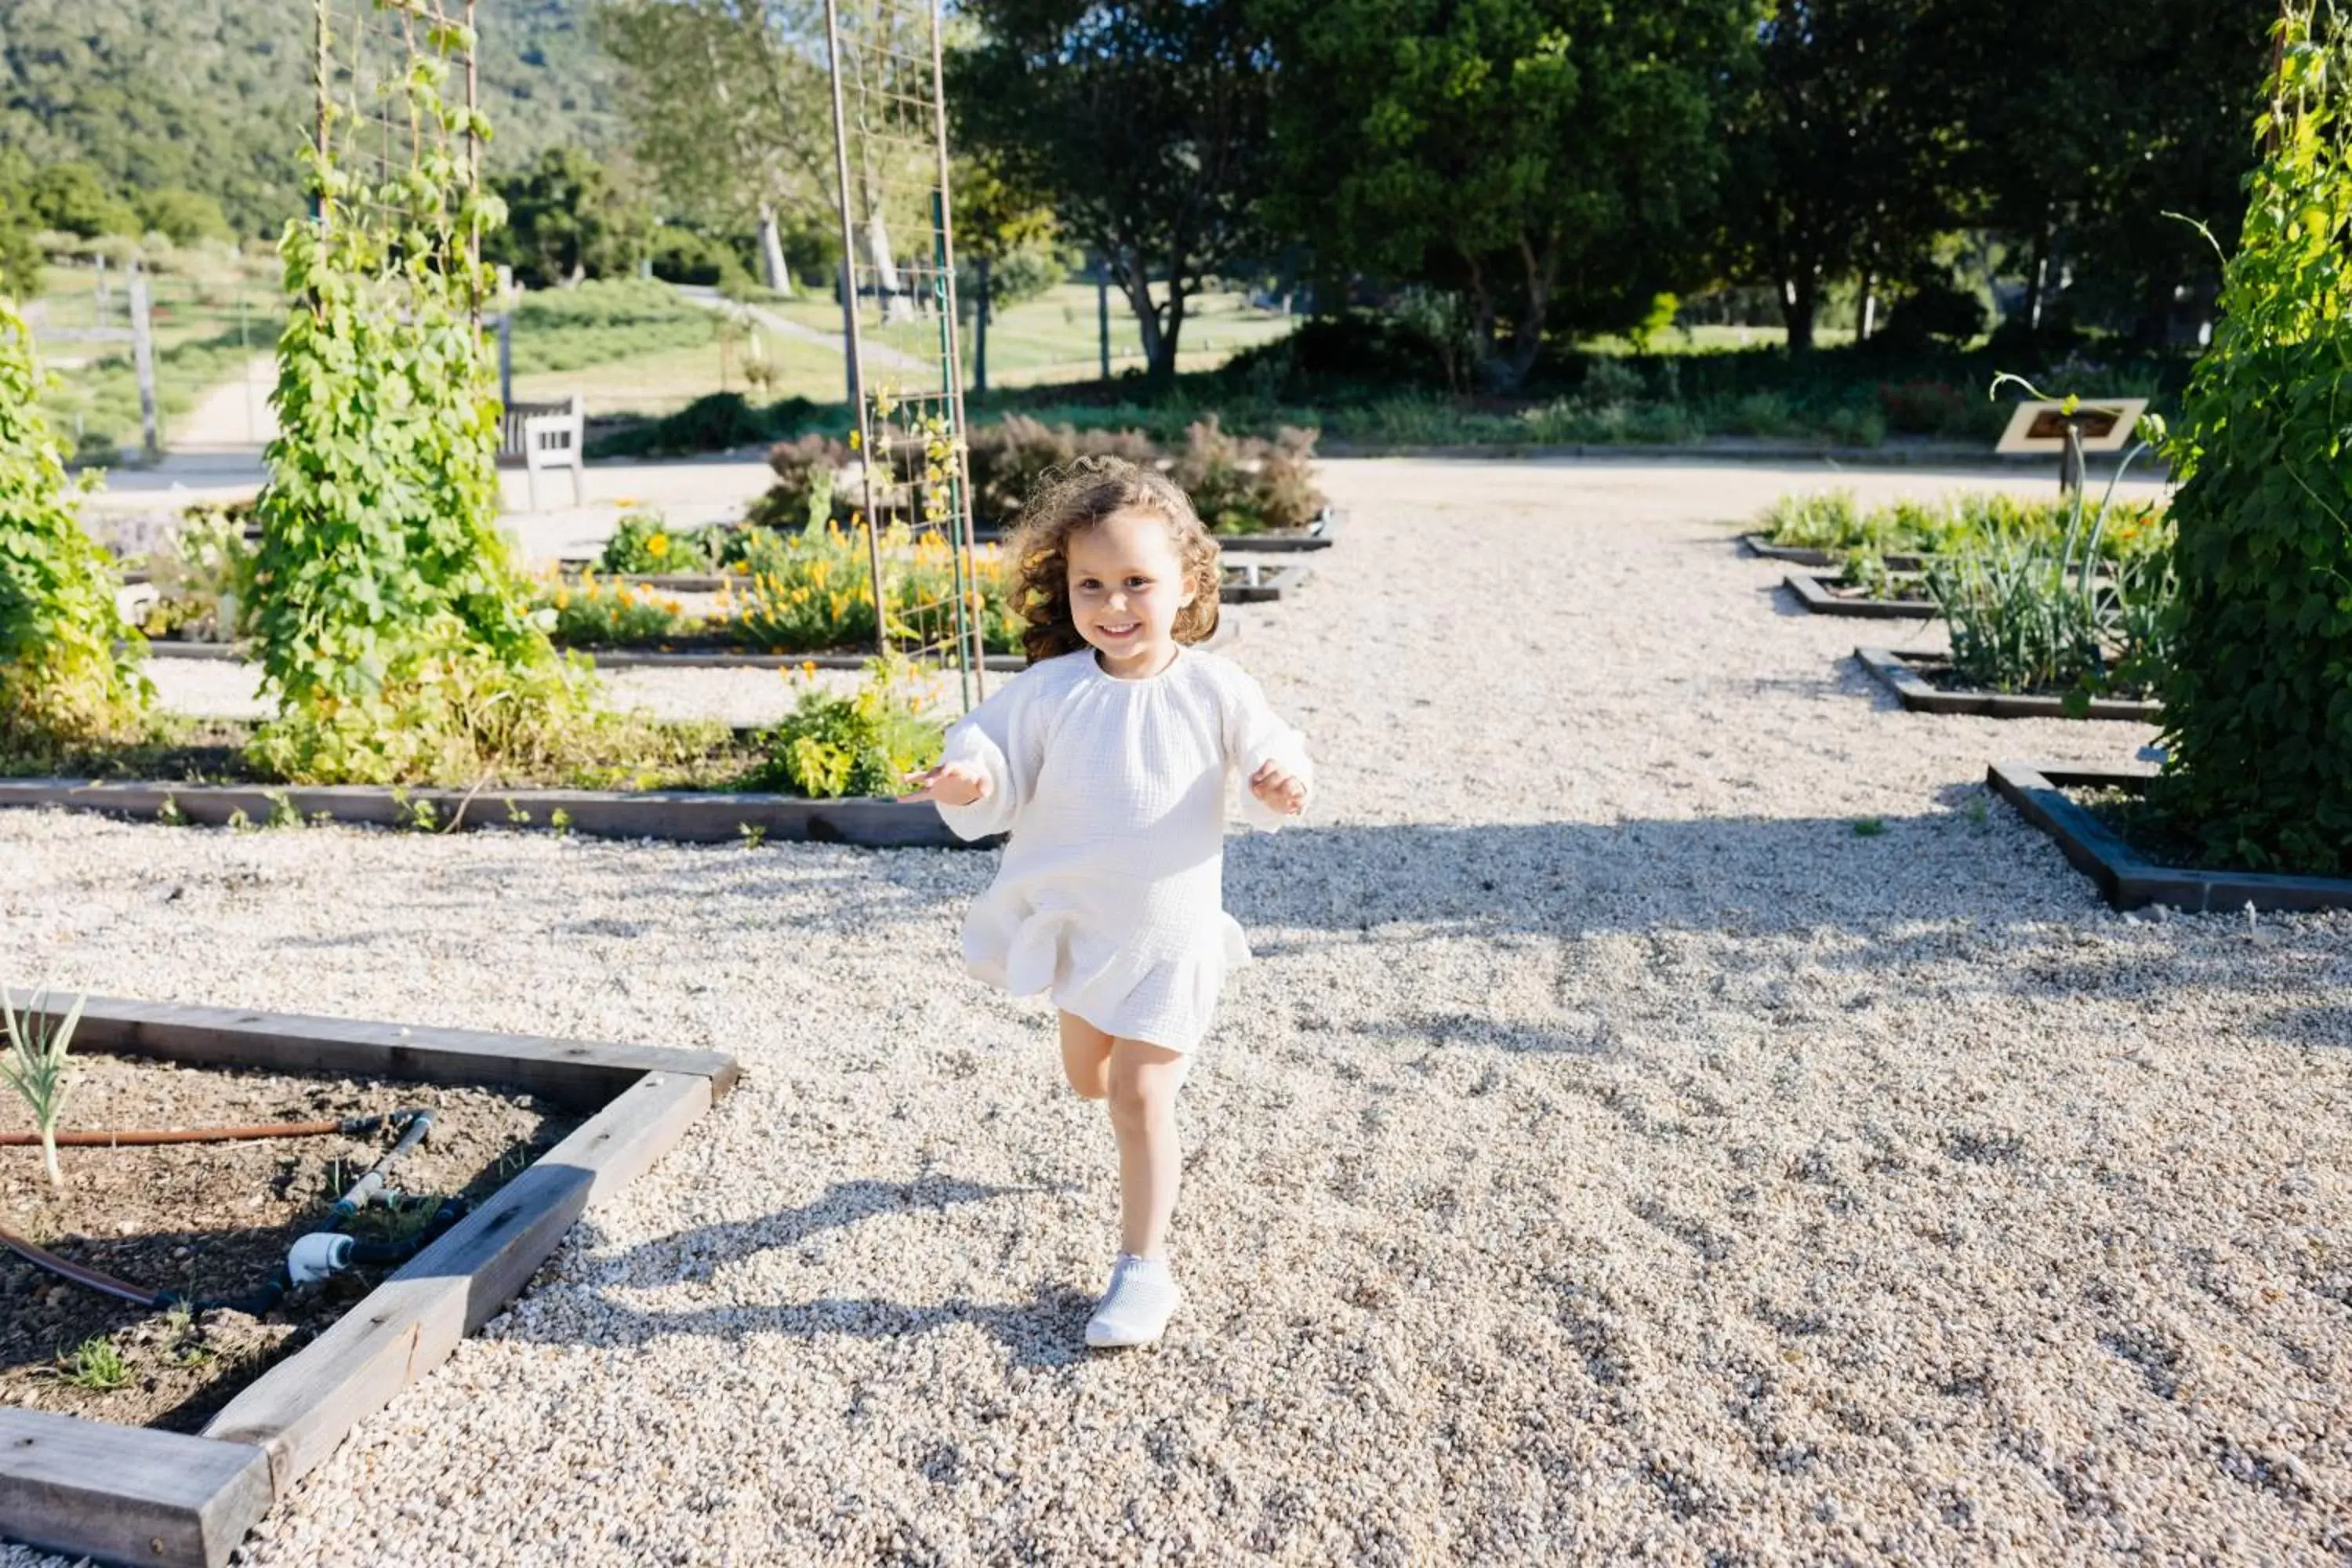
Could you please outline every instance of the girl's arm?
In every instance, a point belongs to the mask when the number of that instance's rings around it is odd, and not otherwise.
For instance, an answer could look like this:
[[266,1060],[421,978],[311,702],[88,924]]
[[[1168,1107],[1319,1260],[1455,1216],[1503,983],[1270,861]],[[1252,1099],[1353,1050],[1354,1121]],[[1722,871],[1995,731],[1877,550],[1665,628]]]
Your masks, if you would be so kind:
[[948,730],[939,770],[956,769],[980,780],[982,794],[969,804],[958,805],[934,798],[943,822],[962,839],[975,839],[1009,831],[1033,789],[1041,755],[1034,719],[1036,680],[1025,671]]
[[1270,831],[1288,821],[1289,814],[1259,799],[1249,785],[1261,769],[1270,763],[1312,794],[1313,770],[1303,736],[1274,713],[1256,680],[1236,667],[1228,667],[1232,677],[1228,688],[1224,721],[1228,766],[1242,783],[1240,817],[1250,826]]

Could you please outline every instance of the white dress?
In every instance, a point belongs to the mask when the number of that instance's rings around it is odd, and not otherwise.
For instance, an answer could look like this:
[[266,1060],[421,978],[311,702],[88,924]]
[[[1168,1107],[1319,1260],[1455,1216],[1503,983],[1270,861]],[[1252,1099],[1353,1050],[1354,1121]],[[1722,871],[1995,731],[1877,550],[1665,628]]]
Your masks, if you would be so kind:
[[965,839],[1010,833],[996,879],[966,917],[963,952],[971,973],[1018,995],[1049,993],[1055,1005],[1113,1036],[1190,1052],[1205,1034],[1225,973],[1251,957],[1241,930],[1222,907],[1222,871],[1226,802],[1238,781],[1243,820],[1272,829],[1284,819],[1248,793],[1245,781],[1269,759],[1305,782],[1311,774],[1302,738],[1273,715],[1255,680],[1219,656],[1183,647],[1160,675],[1129,681],[1105,674],[1090,647],[1034,665],[949,730],[943,758],[985,773],[990,793],[971,806],[939,806],[946,824]]

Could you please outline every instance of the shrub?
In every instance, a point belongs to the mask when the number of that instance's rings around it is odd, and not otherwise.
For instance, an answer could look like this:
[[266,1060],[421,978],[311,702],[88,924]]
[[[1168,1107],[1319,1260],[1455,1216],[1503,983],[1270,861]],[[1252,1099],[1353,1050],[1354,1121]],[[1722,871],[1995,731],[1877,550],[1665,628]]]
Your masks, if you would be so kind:
[[28,761],[55,757],[70,749],[125,737],[142,726],[152,693],[139,668],[140,639],[123,623],[115,601],[119,578],[110,556],[81,529],[60,454],[35,399],[43,383],[26,325],[7,300],[0,298],[0,751]]
[[2225,267],[2219,326],[2185,396],[2180,431],[2168,447],[2176,478],[2177,652],[2165,684],[2167,767],[2149,801],[2212,862],[2332,876],[2352,872],[2352,524],[2346,521],[2346,498],[2352,495],[2352,449],[2342,439],[2342,408],[2352,405],[2352,361],[2345,353],[2345,322],[2352,317],[2352,273],[2343,265],[2347,223],[2352,221],[2352,40],[2330,14],[2324,32],[2310,0],[2301,0],[2285,15],[2242,242]]
[[903,789],[908,775],[936,763],[942,750],[943,728],[929,713],[930,697],[914,687],[912,668],[900,659],[877,659],[867,666],[866,681],[854,695],[841,695],[814,686],[803,693],[793,711],[762,737],[768,763],[751,782],[757,786],[786,789],[815,798],[895,795]]
[[708,571],[713,566],[713,542],[708,530],[671,531],[658,513],[639,510],[624,514],[604,546],[597,565],[609,574],[654,574]]
[[699,623],[685,615],[678,600],[636,585],[605,581],[588,571],[575,584],[553,583],[541,591],[541,605],[553,612],[553,637],[567,646],[588,647],[635,647],[659,643],[699,628]]
[[967,445],[974,520],[982,527],[1010,527],[1047,475],[1087,456],[1115,456],[1146,466],[1159,460],[1158,449],[1141,431],[1076,430],[1067,424],[1050,427],[1034,418],[1010,413],[1003,420],[970,431]]
[[1187,492],[1202,521],[1214,533],[1298,529],[1312,521],[1326,502],[1308,479],[1314,434],[1285,426],[1273,443],[1227,435],[1215,414],[1188,427],[1185,447],[1170,467],[1170,478]]
[[762,529],[787,531],[821,527],[831,521],[847,521],[853,510],[842,476],[855,459],[847,444],[828,436],[813,433],[772,447],[767,458],[777,482],[751,508],[748,521]]

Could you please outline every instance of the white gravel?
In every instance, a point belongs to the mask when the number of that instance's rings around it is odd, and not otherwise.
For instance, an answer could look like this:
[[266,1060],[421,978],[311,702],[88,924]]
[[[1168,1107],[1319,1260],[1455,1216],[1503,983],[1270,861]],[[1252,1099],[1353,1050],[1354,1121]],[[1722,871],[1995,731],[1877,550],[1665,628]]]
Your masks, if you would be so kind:
[[0,973],[116,994],[730,1049],[744,1085],[620,1202],[580,1226],[519,1305],[357,1434],[268,1521],[247,1554],[255,1564],[1218,1561],[2324,1562],[2352,1555],[2351,918],[2122,919],[1979,786],[1990,758],[2124,759],[2148,736],[2137,727],[1906,716],[1842,657],[1886,628],[1797,616],[1727,535],[1786,483],[1850,482],[1874,495],[1942,481],[1701,466],[1330,463],[1349,528],[1299,600],[1250,611],[1242,657],[1317,743],[1324,794],[1307,827],[1234,846],[1229,898],[1259,947],[1188,1090],[1179,1262],[1191,1303],[1158,1352],[1090,1360],[1076,1346],[1114,1244],[1115,1179],[1103,1117],[1063,1090],[1043,1015],[959,976],[955,922],[991,867],[973,854],[643,847],[522,837],[407,837],[337,829],[242,837],[0,812]]

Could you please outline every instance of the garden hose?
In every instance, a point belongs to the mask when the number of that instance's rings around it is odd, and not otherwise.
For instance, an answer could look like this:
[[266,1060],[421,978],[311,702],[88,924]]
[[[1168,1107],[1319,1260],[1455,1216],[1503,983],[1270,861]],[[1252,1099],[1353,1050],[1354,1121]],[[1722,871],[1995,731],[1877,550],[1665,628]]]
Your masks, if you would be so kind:
[[[375,1131],[388,1121],[398,1122],[425,1112],[406,1109],[383,1115],[301,1122],[283,1122],[194,1129],[60,1131],[52,1140],[58,1147],[135,1147],[198,1142],[237,1142],[334,1134],[358,1136]],[[37,1132],[0,1132],[0,1147],[35,1147],[42,1142]]]
[[33,1264],[70,1282],[119,1300],[156,1310],[169,1309],[178,1299],[170,1292],[149,1291],[96,1269],[69,1261],[25,1240],[5,1230],[0,1228],[0,1244]]

